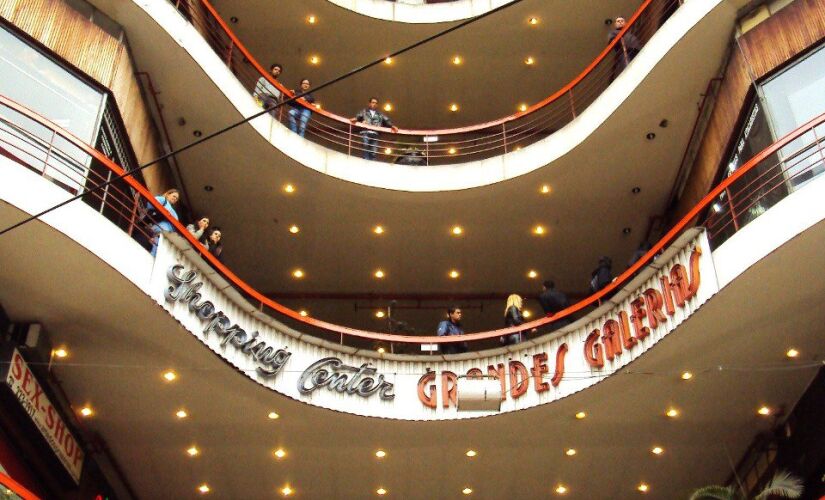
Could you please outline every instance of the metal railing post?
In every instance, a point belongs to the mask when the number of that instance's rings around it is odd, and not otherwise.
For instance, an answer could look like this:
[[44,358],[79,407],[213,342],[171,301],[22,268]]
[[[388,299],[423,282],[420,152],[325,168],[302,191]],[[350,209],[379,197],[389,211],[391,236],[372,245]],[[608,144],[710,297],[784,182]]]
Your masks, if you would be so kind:
[[737,233],[739,229],[738,223],[736,219],[736,215],[732,201],[730,190],[726,187],[725,189],[726,197],[728,201],[729,209],[734,227]]
[[568,93],[569,99],[572,115],[575,120],[576,117],[576,113],[574,99],[573,92],[573,88],[571,88]]
[[503,143],[504,152],[505,154],[508,152],[507,145],[506,124],[507,123],[503,123],[502,125]]

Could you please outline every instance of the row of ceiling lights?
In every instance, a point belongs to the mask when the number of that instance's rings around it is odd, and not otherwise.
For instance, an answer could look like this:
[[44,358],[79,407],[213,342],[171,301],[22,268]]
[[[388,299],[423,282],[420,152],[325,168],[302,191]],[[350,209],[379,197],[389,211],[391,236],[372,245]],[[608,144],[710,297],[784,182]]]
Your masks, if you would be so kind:
[[[62,346],[52,350],[52,356],[60,360],[69,357],[68,347]],[[175,371],[170,369],[162,373],[162,377],[168,384],[177,381],[179,377]],[[95,413],[91,406],[85,405],[78,411],[83,418],[90,418]],[[682,413],[676,408],[671,406],[665,410],[665,415],[669,418],[677,418]],[[201,451],[194,443],[186,450],[186,454],[191,457],[196,457],[200,455]],[[273,456],[280,461],[287,456],[287,451],[281,447],[273,451]],[[771,408],[763,405],[756,410],[757,414],[761,416],[768,416],[772,414]],[[285,497],[291,495],[296,491],[288,484],[278,490]],[[554,491],[561,496],[570,491],[569,487],[563,484],[558,484]],[[791,347],[784,354],[791,359],[797,358],[800,354],[798,349]],[[662,446],[656,445],[649,450],[654,456],[661,456],[665,451]],[[197,491],[202,494],[209,494],[212,490],[206,482],[197,487]],[[181,408],[174,414],[177,419],[186,419],[189,415],[185,409]],[[647,483],[641,482],[636,489],[642,493],[646,493],[651,489]],[[684,382],[694,379],[692,372],[686,371],[679,376]],[[589,415],[584,411],[579,411],[573,417],[578,420],[585,420]],[[375,452],[375,457],[380,460],[387,456],[387,451],[380,449]],[[579,452],[574,448],[567,448],[564,452],[566,456],[573,457]],[[469,459],[478,456],[477,450],[469,449],[464,453]],[[281,418],[277,412],[271,411],[266,417],[271,420],[275,420]],[[385,487],[380,487],[375,491],[378,495],[382,496],[389,492]],[[461,492],[466,495],[472,494],[473,490],[469,487],[465,487]]]

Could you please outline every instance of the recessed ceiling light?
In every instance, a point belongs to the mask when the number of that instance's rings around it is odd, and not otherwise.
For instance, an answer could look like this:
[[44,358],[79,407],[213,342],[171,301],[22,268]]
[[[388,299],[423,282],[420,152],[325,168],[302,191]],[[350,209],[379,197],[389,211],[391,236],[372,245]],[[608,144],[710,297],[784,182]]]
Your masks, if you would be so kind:
[[448,153],[451,155],[452,155],[456,154],[457,150],[456,148],[452,147],[448,149]]
[[533,65],[535,62],[534,58],[531,56],[529,56],[525,58],[524,63],[529,66]]
[[386,351],[384,347],[379,347],[377,350],[378,353],[380,354],[384,354]]
[[385,274],[383,270],[379,269],[374,272],[374,277],[378,279],[383,279],[385,276]]
[[210,487],[206,484],[202,484],[197,488],[200,493],[202,494],[206,494],[210,492],[211,491]]
[[468,495],[472,494],[473,490],[471,488],[467,487],[465,487],[462,491],[462,492],[464,495]]
[[546,231],[546,230],[543,226],[539,225],[538,225],[534,227],[533,232],[534,234],[539,235],[544,235]]
[[681,374],[681,379],[686,381],[692,379],[693,375],[691,372],[687,371],[686,371]]
[[184,418],[188,417],[188,413],[183,409],[179,409],[175,414],[176,417],[180,419],[184,419]]
[[637,490],[643,493],[645,493],[649,491],[650,487],[645,483],[641,483],[637,488]]
[[652,448],[651,451],[654,455],[660,455],[664,453],[664,449],[662,447],[656,446]]
[[455,65],[461,65],[463,61],[462,57],[457,55],[452,58],[452,63]]
[[280,489],[280,493],[284,496],[289,496],[293,494],[294,493],[294,489],[293,489],[288,485],[287,485]]
[[374,227],[373,232],[376,234],[382,234],[386,231],[385,230],[382,225],[378,225]]
[[634,194],[638,194],[641,190],[641,188],[637,186],[635,187],[633,187],[631,191]]
[[654,140],[656,136],[656,134],[652,132],[648,132],[645,136],[647,140]]
[[575,418],[580,420],[585,418],[587,417],[587,413],[583,411],[580,411],[575,414]]
[[317,102],[313,104],[316,109],[322,109],[322,103],[318,102]]
[[377,310],[374,315],[375,315],[376,318],[383,318],[387,315],[386,314],[383,310]]
[[237,18],[239,17],[234,16],[230,17],[230,21],[234,24],[238,23],[239,19]]
[[528,20],[528,24],[533,26],[538,24],[539,23],[539,19],[536,17],[530,17]]
[[285,457],[286,456],[286,452],[284,449],[280,448],[276,450],[275,450],[273,454],[277,459],[281,459]]
[[456,103],[451,103],[449,107],[449,110],[452,112],[457,112],[459,109],[459,105]]
[[680,413],[676,408],[671,407],[667,410],[665,414],[667,417],[674,418],[678,417]]
[[200,451],[196,446],[192,446],[186,450],[186,452],[189,456],[193,457],[199,455]]
[[448,275],[449,275],[449,277],[453,279],[457,279],[460,275],[459,271],[455,270],[451,270]]
[[547,184],[545,184],[540,187],[540,193],[545,194],[549,194],[551,191],[551,187]]
[[302,279],[305,275],[304,271],[301,269],[296,269],[292,272],[292,276],[297,279]]
[[626,227],[622,229],[622,233],[626,235],[630,234],[632,230],[632,228],[628,227]]
[[274,420],[279,418],[280,416],[278,413],[273,411],[274,412],[269,412],[268,417],[270,419]]
[[472,450],[469,450],[464,454],[468,457],[472,457],[470,458],[477,456],[477,452],[476,451],[471,449]]
[[798,350],[794,348],[790,348],[786,353],[786,356],[789,358],[795,358],[799,356],[799,352]]
[[388,155],[392,154],[393,150],[390,148],[385,148],[384,151],[385,154]]
[[300,232],[300,228],[296,225],[291,225],[288,230],[292,234],[296,234]]
[[387,102],[383,107],[384,110],[388,112],[393,110],[393,106],[391,103]]
[[386,57],[383,62],[387,65],[391,65],[394,61],[393,58],[389,57]]
[[558,494],[562,495],[567,493],[568,492],[568,488],[565,486],[561,484],[560,484],[555,488],[555,492]]
[[527,276],[528,278],[533,279],[537,277],[538,277],[538,273],[534,270],[530,270],[529,272],[528,270]]
[[200,130],[194,130],[193,132],[193,136],[197,137],[201,137],[202,135],[202,131]]
[[568,456],[572,456],[576,455],[577,451],[575,449],[571,448],[570,448],[566,450],[565,453]]
[[317,19],[315,15],[309,15],[306,19],[308,24],[315,24],[317,21]]
[[385,457],[386,456],[386,452],[383,450],[380,449],[375,452],[375,456],[380,459]]
[[283,188],[283,190],[287,193],[294,193],[296,189],[294,185],[290,184],[285,184]]
[[211,185],[205,185],[204,188],[205,191],[208,192],[212,192],[214,189],[215,188]]
[[463,234],[463,229],[461,226],[457,225],[456,225],[451,228],[451,232],[454,236],[458,236],[462,234]]
[[91,417],[94,413],[93,409],[89,406],[88,405],[83,407],[80,410],[80,414],[84,417]]
[[525,319],[529,319],[532,315],[532,312],[529,310],[525,309],[522,314]]
[[757,411],[758,414],[763,416],[767,416],[771,414],[771,410],[770,408],[766,406],[761,406]]
[[312,55],[309,59],[309,63],[313,65],[318,65],[320,62],[320,57],[316,55]]
[[381,496],[385,495],[387,492],[387,490],[386,489],[381,487],[376,490],[376,494],[380,495]]
[[299,315],[303,317],[307,317],[308,315],[308,311],[303,309],[299,311]]
[[166,381],[171,382],[177,379],[177,375],[174,371],[170,370],[169,370],[163,373],[163,377]]
[[68,355],[68,350],[64,347],[59,347],[53,351],[54,356],[60,359],[66,358]]
[[522,112],[523,112],[527,111],[528,107],[528,105],[524,103],[523,103],[518,106],[518,110]]

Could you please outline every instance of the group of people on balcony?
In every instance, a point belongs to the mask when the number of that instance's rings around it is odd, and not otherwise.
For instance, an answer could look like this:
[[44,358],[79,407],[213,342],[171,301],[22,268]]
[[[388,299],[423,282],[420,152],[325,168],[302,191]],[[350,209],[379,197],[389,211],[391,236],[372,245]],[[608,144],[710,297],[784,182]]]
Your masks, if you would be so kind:
[[[284,99],[283,93],[265,77],[261,76],[257,81],[254,89],[253,95],[264,108],[269,109],[273,117],[277,118],[277,107]],[[296,101],[289,102],[290,108],[287,113],[289,129],[304,138],[312,112],[310,108],[302,106]],[[303,94],[302,98],[312,106],[317,101],[310,91],[312,82],[307,78],[302,78],[299,83],[299,91],[291,90],[292,95]],[[270,74],[273,80],[278,80],[283,70],[283,66],[279,63],[273,63],[270,67]]]
[[[187,226],[188,232],[211,254],[220,261],[223,249],[222,236],[222,230],[218,227],[210,227],[211,222],[209,216],[203,216]],[[151,255],[156,255],[160,235],[164,232],[174,232],[174,226],[159,213],[152,203],[147,202],[142,219],[148,230],[151,244]],[[180,219],[175,207],[181,195],[177,189],[170,189],[154,198],[176,221]]]

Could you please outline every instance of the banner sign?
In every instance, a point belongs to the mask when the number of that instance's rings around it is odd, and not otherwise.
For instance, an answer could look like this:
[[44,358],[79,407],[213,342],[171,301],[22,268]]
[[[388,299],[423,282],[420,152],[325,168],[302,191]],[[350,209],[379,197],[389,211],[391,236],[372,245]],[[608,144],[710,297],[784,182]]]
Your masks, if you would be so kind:
[[6,382],[38,429],[55,453],[74,481],[79,485],[84,459],[84,453],[77,440],[68,429],[64,421],[57,410],[46,396],[41,386],[19,352],[15,348],[11,361],[9,371],[6,377]]
[[[683,234],[677,242],[603,305],[588,315],[556,331],[516,345],[478,352],[476,358],[465,355],[394,355],[339,345],[291,328],[258,310],[196,256],[188,258],[191,253],[185,241],[161,239],[150,286],[154,298],[188,331],[218,355],[256,382],[291,398],[325,408],[368,416],[416,420],[469,418],[539,406],[576,393],[619,371],[679,326],[719,289],[706,234],[698,229]],[[493,377],[501,390],[499,410],[459,411],[461,380]]]

